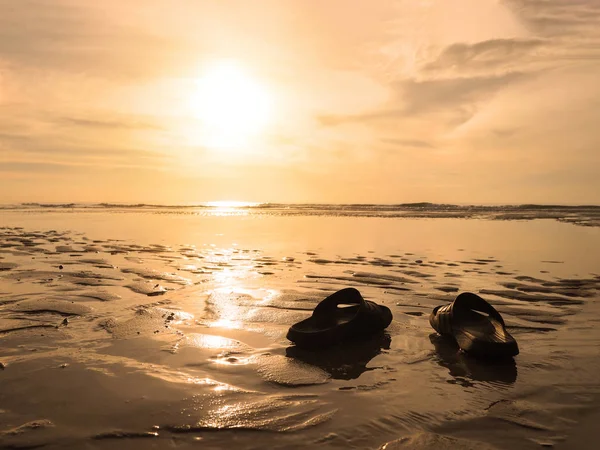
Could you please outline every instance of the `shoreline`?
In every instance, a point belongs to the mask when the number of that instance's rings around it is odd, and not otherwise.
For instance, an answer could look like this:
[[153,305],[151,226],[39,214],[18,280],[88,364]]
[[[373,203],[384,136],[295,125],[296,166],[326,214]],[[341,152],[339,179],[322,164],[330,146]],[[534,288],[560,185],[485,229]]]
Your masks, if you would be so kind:
[[169,205],[104,203],[90,204],[66,203],[49,204],[37,203],[25,203],[13,205],[0,205],[0,212],[66,213],[99,212],[127,213],[131,212],[138,213],[213,216],[233,216],[326,217],[359,217],[401,219],[442,219],[447,218],[477,220],[511,221],[552,220],[579,226],[592,227],[600,227],[600,205],[541,205],[533,204],[511,205],[466,205],[423,203],[383,204],[294,204],[227,202],[208,202],[203,204],[193,205]]

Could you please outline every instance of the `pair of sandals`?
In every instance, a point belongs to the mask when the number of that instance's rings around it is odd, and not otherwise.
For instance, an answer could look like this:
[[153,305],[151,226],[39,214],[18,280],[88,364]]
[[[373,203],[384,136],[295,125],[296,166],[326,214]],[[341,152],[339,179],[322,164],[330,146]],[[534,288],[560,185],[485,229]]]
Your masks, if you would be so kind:
[[[364,299],[356,288],[345,288],[329,296],[318,304],[311,317],[295,324],[288,331],[287,338],[301,348],[318,349],[376,334],[389,326],[392,320],[392,314],[389,308]],[[470,293],[461,293],[453,302],[434,308],[429,319],[432,328],[441,335],[455,339],[461,350],[478,357],[511,357],[517,355],[519,351],[516,341],[507,330],[503,319],[496,309],[476,294]]]

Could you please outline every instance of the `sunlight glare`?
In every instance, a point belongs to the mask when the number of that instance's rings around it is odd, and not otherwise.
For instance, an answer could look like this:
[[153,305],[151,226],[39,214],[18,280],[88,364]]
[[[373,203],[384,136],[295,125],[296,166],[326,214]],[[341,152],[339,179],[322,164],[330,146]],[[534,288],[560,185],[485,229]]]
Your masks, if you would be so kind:
[[212,64],[196,82],[196,91],[192,96],[192,108],[195,116],[201,120],[204,126],[202,139],[205,145],[214,148],[240,148],[245,147],[258,135],[263,132],[271,117],[272,104],[270,95],[263,85],[251,76],[244,68],[234,61],[221,61]]

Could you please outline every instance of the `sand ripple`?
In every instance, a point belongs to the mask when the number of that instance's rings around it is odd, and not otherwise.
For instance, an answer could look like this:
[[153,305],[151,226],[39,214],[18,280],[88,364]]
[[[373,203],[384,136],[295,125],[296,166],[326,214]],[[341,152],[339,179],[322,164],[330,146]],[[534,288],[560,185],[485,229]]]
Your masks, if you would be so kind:
[[[557,373],[570,373],[574,361],[589,361],[577,367],[578,383],[573,395],[597,397],[590,391],[597,368],[600,275],[562,278],[553,274],[552,266],[538,274],[524,273],[497,258],[464,254],[455,260],[403,252],[387,255],[335,254],[312,251],[268,255],[258,249],[181,245],[147,245],[117,240],[94,240],[74,233],[0,228],[0,337],[1,343],[0,418],[10,417],[10,426],[0,429],[1,445],[46,444],[69,441],[82,448],[92,438],[97,444],[150,438],[193,445],[197,437],[221,447],[225,438],[209,437],[237,430],[276,432],[286,436],[299,431],[304,443],[349,448],[373,448],[389,441],[383,448],[493,448],[494,441],[463,438],[460,426],[473,430],[480,426],[518,428],[522,440],[546,442],[566,429],[550,405],[565,399],[555,389]],[[346,286],[357,286],[365,297],[391,307],[395,320],[385,333],[371,340],[315,353],[298,350],[284,338],[289,325],[310,315],[316,304],[327,294]],[[457,347],[433,333],[427,321],[430,310],[465,290],[479,292],[500,310],[523,351],[515,361],[499,364],[482,363],[459,352]],[[522,386],[537,385],[557,398],[528,400]],[[254,446],[253,438],[239,437],[242,449]],[[414,433],[423,427],[437,433]],[[83,419],[88,429],[78,428]]]

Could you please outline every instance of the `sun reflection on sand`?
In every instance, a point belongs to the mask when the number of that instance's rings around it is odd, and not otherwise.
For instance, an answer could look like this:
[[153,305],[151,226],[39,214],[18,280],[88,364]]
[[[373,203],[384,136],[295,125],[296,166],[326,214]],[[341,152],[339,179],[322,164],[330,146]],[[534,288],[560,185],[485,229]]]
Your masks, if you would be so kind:
[[191,345],[202,348],[234,348],[239,344],[231,339],[216,335],[198,334],[188,338],[189,340],[188,345]]
[[246,289],[239,287],[232,288],[231,284],[226,286],[214,289],[209,296],[207,303],[213,315],[209,320],[203,320],[202,323],[211,328],[219,328],[225,330],[247,330],[251,328],[248,322],[248,318],[254,314],[257,308],[263,307],[270,303],[275,296],[279,295],[278,291],[271,289],[267,290],[263,289],[258,290]]
[[239,287],[244,280],[247,280],[252,277],[259,277],[256,273],[252,271],[250,267],[247,268],[239,269],[232,269],[228,268],[213,274],[213,278],[216,284],[223,286],[234,287]]
[[258,277],[255,266],[249,257],[240,256],[239,251],[234,248],[224,248],[217,251],[213,251],[205,256],[205,262],[215,266],[212,274],[213,280],[218,287],[237,288],[241,287],[243,282],[251,278]]
[[231,330],[236,329],[240,329],[244,328],[244,324],[240,321],[223,318],[222,318],[215,321],[211,322],[211,327],[220,328],[230,329]]

